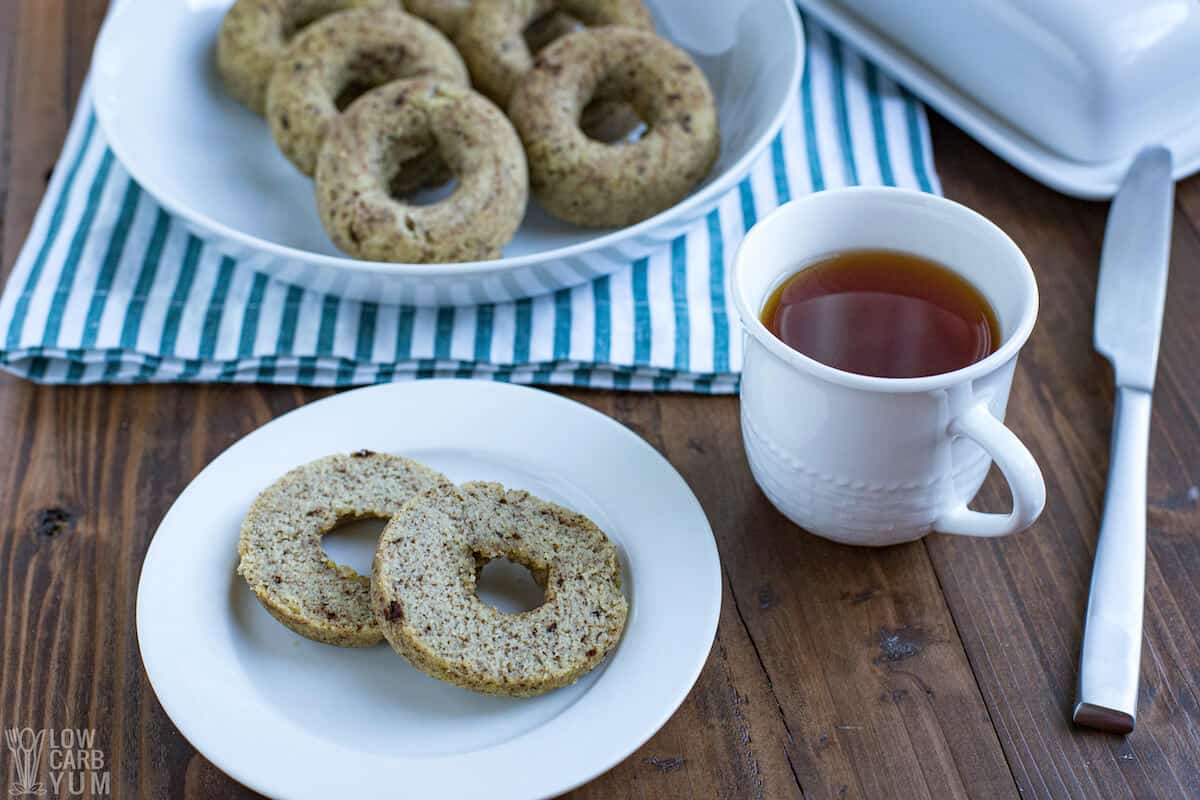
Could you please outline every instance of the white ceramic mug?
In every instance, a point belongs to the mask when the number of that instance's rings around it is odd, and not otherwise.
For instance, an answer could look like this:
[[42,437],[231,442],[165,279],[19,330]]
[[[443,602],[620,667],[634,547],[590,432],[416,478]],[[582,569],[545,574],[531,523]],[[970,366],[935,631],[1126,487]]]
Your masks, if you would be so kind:
[[[1039,302],[1032,268],[1012,240],[987,219],[957,203],[928,194],[886,187],[858,187],[812,194],[785,205],[753,227],[740,246],[733,267],[732,290],[745,333],[744,364],[741,385],[741,420],[745,448],[754,477],[771,502],[795,523],[816,534],[844,543],[879,546],[914,540],[931,531],[972,536],[1002,536],[1026,529],[1045,506],[1045,480],[1028,450],[1003,423],[1017,355],[1032,331]],[[759,315],[772,290],[803,267],[833,253],[862,248],[895,250],[931,259],[954,270],[980,290],[996,312],[1001,331],[1000,348],[982,360],[950,373],[918,378],[878,378],[837,370],[790,349],[764,326]],[[994,459],[1007,480],[1014,500],[1011,514],[989,514],[967,509]]]

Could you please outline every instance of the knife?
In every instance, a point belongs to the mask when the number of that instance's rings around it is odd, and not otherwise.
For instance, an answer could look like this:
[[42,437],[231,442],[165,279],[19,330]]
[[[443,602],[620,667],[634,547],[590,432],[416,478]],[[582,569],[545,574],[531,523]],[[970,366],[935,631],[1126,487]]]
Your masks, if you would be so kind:
[[1171,153],[1158,146],[1144,149],[1133,162],[1112,203],[1102,246],[1094,332],[1094,347],[1112,363],[1116,392],[1108,481],[1088,600],[1079,675],[1078,700],[1072,716],[1076,724],[1125,735],[1135,726],[1142,630],[1146,539],[1146,482],[1151,405],[1166,290],[1174,194]]

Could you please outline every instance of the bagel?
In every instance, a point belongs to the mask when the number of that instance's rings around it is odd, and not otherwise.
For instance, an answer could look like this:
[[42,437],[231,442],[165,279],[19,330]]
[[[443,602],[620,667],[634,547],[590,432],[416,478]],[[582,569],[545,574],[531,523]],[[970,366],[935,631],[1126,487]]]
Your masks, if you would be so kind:
[[[522,81],[510,103],[509,114],[524,144],[530,167],[530,186],[536,198],[550,214],[577,225],[589,227],[627,227],[678,204],[708,173],[719,155],[720,141],[716,103],[702,71],[683,50],[652,34],[619,26],[578,31],[558,40],[540,53],[534,68]],[[607,144],[589,137],[579,126],[581,112],[595,96],[620,97],[631,105],[648,127],[638,141]]]
[[[518,696],[536,695],[572,683],[596,666],[619,641],[628,614],[616,549],[600,529],[584,516],[520,491],[508,491],[496,483],[468,483],[459,488],[435,486],[413,500],[384,528],[373,564],[371,584],[372,605],[384,635],[395,650],[430,676],[482,693]],[[544,590],[544,604],[524,613],[505,613],[480,600],[474,590],[480,566],[498,557],[526,566]]]
[[307,26],[327,15],[354,8],[377,8],[404,9],[401,0],[237,0],[224,17],[217,37],[216,60],[218,71],[229,94],[256,114],[264,114],[267,87],[275,64],[292,38]]
[[454,488],[441,474],[414,461],[398,456],[361,451],[354,454],[326,457],[292,470],[257,496],[243,522],[238,549],[240,559],[238,570],[266,610],[290,630],[315,641],[347,647],[364,647],[378,643],[383,637],[369,603],[369,579],[329,559],[321,547],[321,538],[345,520],[367,518],[390,518],[410,499],[430,487]]
[[[452,38],[456,35],[472,4],[470,0],[407,0],[406,7],[409,12],[424,19]],[[524,32],[524,38],[530,51],[535,53],[554,39],[578,29],[583,24],[573,17],[562,12],[553,11],[542,16],[530,24]]]
[[361,9],[334,14],[314,23],[296,36],[276,64],[267,92],[266,116],[274,138],[282,153],[304,174],[312,175],[329,126],[337,119],[349,96],[398,79],[429,76],[466,86],[470,84],[466,68],[451,42],[433,26],[405,12],[382,9]]
[[641,0],[494,0],[474,0],[461,23],[455,41],[469,69],[475,87],[503,108],[507,107],[513,92],[523,76],[533,67],[535,55],[525,37],[525,31],[534,25],[534,45],[546,45],[551,37],[572,29],[574,25],[560,15],[565,14],[587,26],[619,25],[653,32],[653,21]]
[[409,11],[431,23],[446,35],[452,37],[456,34],[472,3],[472,0],[409,0],[406,4]]
[[[527,164],[519,138],[505,115],[483,96],[457,84],[436,79],[399,80],[366,93],[345,110],[330,129],[319,158],[315,176],[318,213],[334,244],[354,257],[368,260],[416,263],[471,261],[498,258],[523,219],[528,195]],[[458,184],[448,197],[429,205],[417,205],[394,195],[402,193],[393,182],[414,159],[423,159],[434,152]]]

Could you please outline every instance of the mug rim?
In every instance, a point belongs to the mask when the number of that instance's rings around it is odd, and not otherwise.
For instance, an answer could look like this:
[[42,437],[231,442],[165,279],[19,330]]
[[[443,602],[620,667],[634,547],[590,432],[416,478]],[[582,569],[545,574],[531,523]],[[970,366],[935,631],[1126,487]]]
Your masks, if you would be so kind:
[[[1018,246],[998,225],[965,205],[941,196],[904,188],[887,186],[853,186],[819,191],[793,200],[779,207],[760,220],[744,237],[734,258],[731,278],[734,298],[742,329],[753,337],[773,355],[795,368],[836,384],[867,391],[901,393],[934,391],[973,381],[998,369],[1017,355],[1032,333],[1039,307],[1039,294],[1032,267]],[[953,371],[926,376],[903,378],[870,376],[846,371],[823,363],[787,346],[763,324],[757,311],[751,309],[744,295],[741,278],[747,245],[762,235],[769,222],[779,216],[795,213],[798,208],[827,201],[832,197],[849,194],[886,195],[954,214],[964,215],[977,224],[981,223],[1000,235],[1003,244],[1015,258],[1027,300],[1013,331],[993,353],[978,361]],[[960,274],[952,265],[945,265]]]

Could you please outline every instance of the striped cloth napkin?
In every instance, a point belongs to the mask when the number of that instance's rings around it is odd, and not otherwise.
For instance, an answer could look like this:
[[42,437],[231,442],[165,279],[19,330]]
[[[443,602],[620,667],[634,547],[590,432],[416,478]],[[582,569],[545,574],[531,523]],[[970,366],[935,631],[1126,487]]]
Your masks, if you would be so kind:
[[742,236],[761,217],[798,194],[854,184],[890,184],[938,192],[924,110],[908,93],[808,20],[808,69],[783,129],[747,177],[713,212],[667,246],[615,273],[581,286],[518,302],[470,307],[417,308],[353,301],[280,283],[221,255],[189,233],[133,181],[115,158],[97,124],[86,86],[52,181],[0,299],[0,366],[20,376],[49,383],[220,381],[345,385],[436,376],[480,377],[513,382],[720,393],[735,392],[741,363],[741,338],[727,288],[727,267]]

